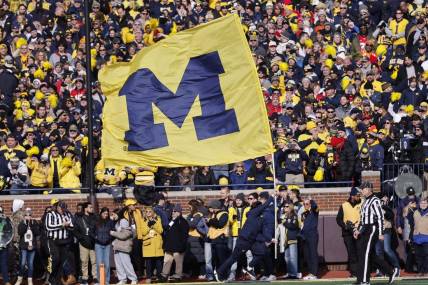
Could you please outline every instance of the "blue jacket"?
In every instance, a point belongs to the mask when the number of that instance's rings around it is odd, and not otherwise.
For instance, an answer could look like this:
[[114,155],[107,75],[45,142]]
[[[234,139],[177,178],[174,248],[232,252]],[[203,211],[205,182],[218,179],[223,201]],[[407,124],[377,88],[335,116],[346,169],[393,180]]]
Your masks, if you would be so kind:
[[[229,177],[232,185],[235,184],[247,184],[247,172],[245,171],[240,175],[235,172],[231,171],[233,172],[230,172]],[[242,189],[246,189],[246,186],[232,186],[231,189],[234,190]]]
[[275,230],[275,224],[274,211],[273,198],[272,201],[270,200],[265,203],[269,205],[264,209],[264,210],[261,217],[262,217],[262,227],[261,231],[257,234],[256,240],[259,242],[272,242],[270,241],[274,238]]
[[310,210],[306,210],[302,215],[303,223],[303,227],[301,231],[301,236],[305,239],[313,238],[318,236],[318,220],[319,214],[318,207],[314,200],[310,200],[311,206]]
[[168,215],[165,209],[158,205],[157,205],[153,207],[154,212],[161,218],[161,221],[163,229],[166,229],[168,226],[169,222]]
[[238,238],[242,239],[250,243],[254,243],[259,232],[262,230],[263,220],[261,216],[264,211],[269,205],[269,203],[273,201],[272,197],[267,203],[258,206],[250,210],[247,214],[247,218],[245,223],[243,227],[239,232],[239,234]]
[[373,170],[382,170],[384,161],[384,149],[382,145],[378,144],[374,145],[369,147],[370,161],[371,159]]

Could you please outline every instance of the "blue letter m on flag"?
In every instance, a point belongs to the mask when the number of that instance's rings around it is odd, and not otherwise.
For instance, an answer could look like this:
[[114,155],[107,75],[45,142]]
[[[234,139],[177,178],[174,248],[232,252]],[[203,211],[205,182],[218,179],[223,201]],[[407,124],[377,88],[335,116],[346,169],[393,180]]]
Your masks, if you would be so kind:
[[189,62],[175,94],[162,84],[150,70],[146,68],[141,69],[132,74],[127,80],[119,93],[120,96],[126,96],[129,124],[130,130],[125,133],[125,140],[129,142],[128,151],[144,151],[168,146],[168,139],[163,122],[155,125],[152,104],[156,105],[162,112],[169,119],[177,126],[181,128],[197,96],[201,104],[202,115],[193,117],[193,122],[198,140],[203,140],[240,131],[234,109],[226,110],[224,97],[220,85],[219,77],[224,71],[218,52],[213,52],[192,58]]

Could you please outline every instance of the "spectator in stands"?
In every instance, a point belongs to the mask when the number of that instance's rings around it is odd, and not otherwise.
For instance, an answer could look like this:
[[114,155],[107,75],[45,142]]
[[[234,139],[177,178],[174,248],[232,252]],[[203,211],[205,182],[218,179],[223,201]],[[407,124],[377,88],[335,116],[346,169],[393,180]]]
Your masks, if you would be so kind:
[[195,173],[194,180],[195,188],[195,190],[211,190],[214,188],[211,186],[200,186],[203,185],[216,185],[216,180],[214,176],[214,173],[210,167],[198,167]]
[[247,179],[247,184],[252,184],[256,186],[254,187],[261,187],[266,189],[271,188],[271,187],[273,183],[273,175],[264,157],[260,157],[256,159],[251,167],[248,172]]
[[21,194],[26,194],[27,192],[23,189],[27,188],[29,180],[28,169],[24,162],[22,162],[18,157],[14,157],[9,160],[8,167],[11,174],[10,186],[11,190],[10,193],[14,195]]
[[245,184],[247,184],[247,177],[248,173],[245,169],[244,164],[243,162],[237,162],[239,163],[235,163],[233,168],[231,172],[229,173],[229,177],[232,185],[239,185],[237,186],[231,186],[232,191],[233,190],[246,189]]

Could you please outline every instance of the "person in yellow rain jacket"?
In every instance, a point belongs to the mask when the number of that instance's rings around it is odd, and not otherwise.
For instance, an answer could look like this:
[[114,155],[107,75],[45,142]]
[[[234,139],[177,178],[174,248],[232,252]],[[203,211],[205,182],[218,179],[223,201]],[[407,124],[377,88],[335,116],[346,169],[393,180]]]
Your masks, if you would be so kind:
[[161,278],[164,251],[163,250],[163,240],[162,236],[163,230],[161,220],[154,211],[152,207],[146,207],[144,215],[144,219],[142,228],[143,238],[143,258],[145,259],[147,280],[152,280],[153,272],[155,268],[158,279]]
[[[68,147],[65,152],[65,156],[61,161],[59,173],[59,182],[61,188],[80,188],[81,186],[80,178],[81,170],[81,164],[76,155],[74,147]],[[71,192],[76,193],[81,193],[80,189],[72,189]]]
[[124,202],[125,211],[124,214],[125,219],[127,219],[134,234],[133,245],[131,253],[131,258],[133,262],[134,269],[139,276],[143,275],[144,270],[144,266],[141,251],[142,253],[143,228],[144,219],[143,218],[143,214],[141,210],[137,208],[137,200],[133,199],[126,199]]
[[[251,208],[248,205],[245,201],[245,195],[242,193],[238,193],[235,198],[234,205],[228,209],[229,215],[230,234],[231,234],[230,240],[232,244],[228,246],[232,248],[232,252],[235,247],[238,236],[240,231],[245,223],[247,218],[247,214]],[[231,271],[228,278],[228,281],[232,281],[235,280],[237,265],[236,261],[231,267]]]
[[31,171],[31,175],[30,179],[31,183],[31,188],[44,188],[48,187],[48,178],[50,169],[49,160],[48,156],[45,154],[40,157],[40,160],[35,156],[27,158],[27,163],[26,161],[27,166]]
[[50,165],[48,179],[48,183],[49,187],[55,188],[59,188],[60,186],[60,176],[59,176],[62,158],[61,154],[60,156],[60,151],[58,146],[54,145],[49,149],[49,163]]

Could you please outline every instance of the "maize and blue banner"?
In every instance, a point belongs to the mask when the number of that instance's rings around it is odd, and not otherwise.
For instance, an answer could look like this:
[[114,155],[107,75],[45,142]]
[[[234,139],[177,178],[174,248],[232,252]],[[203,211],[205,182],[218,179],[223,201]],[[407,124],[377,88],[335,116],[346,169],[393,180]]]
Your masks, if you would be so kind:
[[230,15],[173,35],[139,52],[130,63],[120,63],[105,67],[100,71],[99,78],[103,91],[107,98],[103,113],[102,158],[107,167],[117,167],[142,165],[175,167],[197,165],[211,165],[231,163],[272,153],[273,147],[267,114],[255,65],[238,16]]

